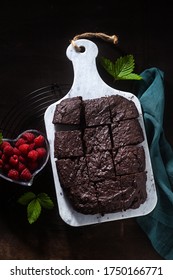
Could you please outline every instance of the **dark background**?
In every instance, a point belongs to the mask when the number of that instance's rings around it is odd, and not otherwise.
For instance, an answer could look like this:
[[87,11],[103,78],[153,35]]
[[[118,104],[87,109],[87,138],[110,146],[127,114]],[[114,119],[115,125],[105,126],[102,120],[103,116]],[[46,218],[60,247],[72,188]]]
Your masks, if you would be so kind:
[[[157,67],[163,71],[165,76],[165,108],[164,129],[169,142],[173,145],[172,121],[173,87],[172,15],[173,11],[170,1],[159,2],[151,1],[86,1],[4,1],[0,6],[0,125],[5,137],[16,137],[22,130],[30,128],[37,128],[44,131],[43,112],[47,106],[67,92],[73,80],[73,72],[71,63],[66,56],[66,49],[74,35],[86,32],[103,32],[111,35],[116,34],[119,38],[119,43],[116,47],[102,41],[93,39],[99,47],[98,68],[103,79],[109,84],[115,87],[133,92],[137,84],[133,82],[121,82],[114,84],[111,79],[99,65],[99,59],[102,55],[113,60],[122,54],[133,54],[136,62],[135,72],[140,73],[149,67]],[[113,222],[79,228],[74,228],[67,225],[59,217],[50,162],[42,174],[35,179],[33,186],[29,189],[8,183],[0,178],[0,259],[147,259],[162,259],[155,251],[147,238],[134,219]],[[52,211],[43,211],[38,221],[32,225],[27,222],[26,213],[26,208],[17,204],[17,198],[28,189],[38,193],[44,191],[54,200],[55,206]],[[44,90],[37,91],[38,89],[55,84],[59,86],[53,94],[50,88],[46,92],[47,99],[44,105],[40,96],[43,96]],[[39,112],[36,103],[42,106]]]

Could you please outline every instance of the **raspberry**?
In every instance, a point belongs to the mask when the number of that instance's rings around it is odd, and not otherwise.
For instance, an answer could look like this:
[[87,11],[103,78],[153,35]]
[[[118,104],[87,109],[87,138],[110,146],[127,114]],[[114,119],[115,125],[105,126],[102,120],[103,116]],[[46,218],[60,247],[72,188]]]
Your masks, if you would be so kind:
[[14,147],[13,150],[13,154],[18,155],[18,157],[21,153],[17,147]]
[[21,155],[19,155],[19,160],[21,163],[25,163],[26,161],[26,159]]
[[14,155],[13,154],[13,147],[10,145],[6,145],[3,150],[3,153],[8,156]]
[[32,175],[28,168],[26,168],[21,172],[20,177],[21,179],[25,181],[29,181],[32,177]]
[[18,165],[18,156],[16,155],[12,155],[14,156],[11,156],[9,160],[9,164],[15,167],[16,166]]
[[3,166],[3,161],[4,160],[0,159],[0,168],[4,167]]
[[44,158],[47,153],[46,149],[42,147],[38,148],[36,150],[38,153],[38,158],[39,160]]
[[35,135],[33,133],[29,132],[24,132],[26,133],[22,134],[22,137],[25,141],[26,139],[27,144],[28,143],[34,142],[33,141],[35,137]]
[[38,135],[40,136],[37,136],[34,140],[35,145],[38,147],[42,147],[44,144],[45,139],[44,138],[42,135]]
[[4,146],[11,145],[8,141],[3,141],[1,145],[0,146],[0,147],[2,150],[6,147]]
[[31,143],[30,145],[29,143],[29,151],[33,150],[35,147],[35,143]]
[[2,154],[1,158],[3,162],[7,162],[9,157],[7,156],[8,155]]
[[35,150],[31,150],[30,152],[29,150],[28,157],[28,158],[32,160],[32,161],[36,161],[38,157],[38,152]]
[[3,168],[4,171],[7,172],[11,169],[10,165],[8,163],[4,163]]
[[21,162],[19,162],[18,165],[18,171],[21,172],[26,168],[25,164],[24,164]]
[[8,173],[8,177],[13,180],[18,180],[19,178],[19,172],[15,169],[10,169]]
[[30,161],[29,163],[28,161],[28,166],[29,170],[33,172],[34,171],[38,168],[38,162],[36,161]]
[[15,144],[16,147],[19,147],[21,145],[26,143],[26,142],[23,138],[19,138]]
[[20,145],[18,148],[20,152],[24,155],[27,155],[29,148],[29,144],[25,144],[27,143]]

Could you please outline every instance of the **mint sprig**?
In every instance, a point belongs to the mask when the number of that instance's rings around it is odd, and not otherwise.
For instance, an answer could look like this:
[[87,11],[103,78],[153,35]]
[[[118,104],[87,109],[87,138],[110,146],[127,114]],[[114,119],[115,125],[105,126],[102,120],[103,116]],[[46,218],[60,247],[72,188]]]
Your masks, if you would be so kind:
[[39,193],[37,196],[35,193],[31,192],[27,192],[21,196],[18,200],[18,204],[19,203],[22,205],[27,206],[27,214],[28,222],[31,224],[33,224],[39,217],[41,213],[42,209],[43,208],[51,210],[54,206],[54,204],[50,197],[45,193]]
[[101,61],[102,65],[107,72],[116,80],[141,80],[142,78],[141,76],[135,73],[133,73],[135,67],[135,63],[133,55],[130,54],[119,58],[114,63],[108,59],[104,57],[102,57]]

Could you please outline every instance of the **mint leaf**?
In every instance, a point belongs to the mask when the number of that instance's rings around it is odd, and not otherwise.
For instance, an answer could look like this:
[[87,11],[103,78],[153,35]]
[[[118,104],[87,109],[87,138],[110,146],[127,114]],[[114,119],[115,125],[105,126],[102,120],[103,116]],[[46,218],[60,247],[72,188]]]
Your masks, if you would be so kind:
[[116,80],[117,75],[116,73],[115,64],[112,63],[109,59],[102,57],[101,61],[102,65],[108,73],[114,77]]
[[46,193],[39,193],[37,197],[42,207],[48,209],[52,209],[54,207],[54,203],[53,202],[50,198]]
[[34,199],[28,204],[27,209],[27,215],[29,223],[31,224],[33,223],[37,220],[41,213],[41,206],[39,201],[36,197],[36,199]]
[[134,73],[133,72],[135,65],[135,63],[133,55],[126,55],[126,56],[118,58],[115,62],[115,63],[112,62],[108,59],[103,57],[102,60],[102,65],[109,74],[116,80],[140,80],[143,78],[139,75]]
[[126,55],[128,56],[121,57],[116,60],[115,64],[116,74],[117,78],[123,78],[121,77],[126,76],[130,74],[134,69],[134,59],[132,55]]
[[36,196],[33,192],[27,192],[21,196],[18,200],[18,204],[19,203],[23,205],[28,205],[28,203],[30,203],[34,198],[35,200]]
[[45,193],[39,193],[37,196],[35,193],[31,192],[27,192],[21,196],[18,200],[18,203],[23,204],[21,205],[27,206],[27,214],[28,220],[30,224],[34,223],[39,217],[41,213],[42,207],[50,210],[51,209],[54,207],[54,204],[50,197]]

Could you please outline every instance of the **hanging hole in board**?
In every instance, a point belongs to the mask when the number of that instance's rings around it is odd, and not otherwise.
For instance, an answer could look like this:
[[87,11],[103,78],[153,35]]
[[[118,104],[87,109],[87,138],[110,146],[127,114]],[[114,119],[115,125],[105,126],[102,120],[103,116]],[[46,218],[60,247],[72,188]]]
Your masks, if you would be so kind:
[[78,47],[80,48],[80,53],[84,53],[85,51],[85,47],[83,46]]

